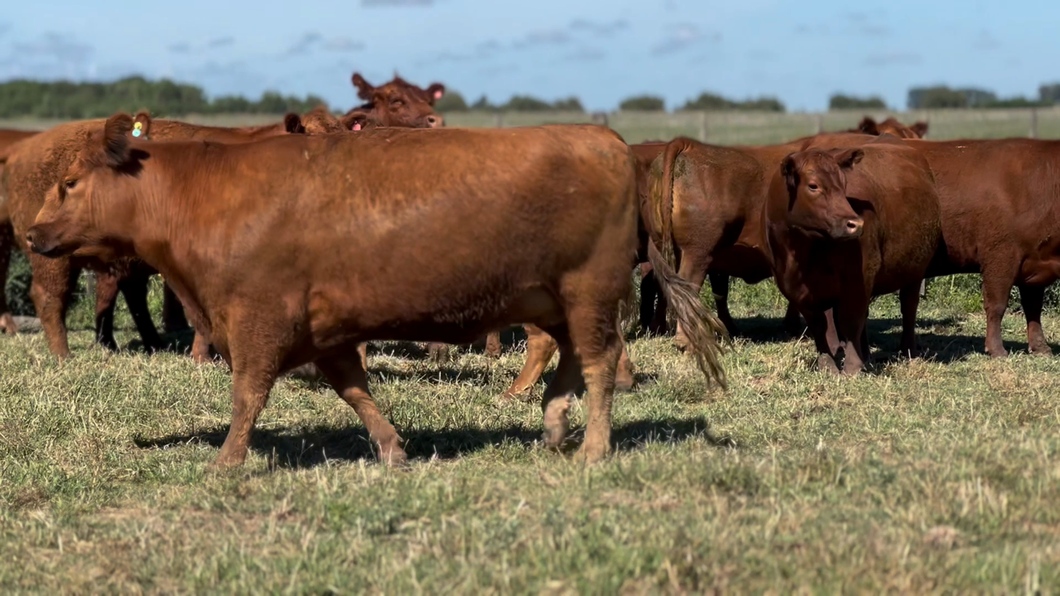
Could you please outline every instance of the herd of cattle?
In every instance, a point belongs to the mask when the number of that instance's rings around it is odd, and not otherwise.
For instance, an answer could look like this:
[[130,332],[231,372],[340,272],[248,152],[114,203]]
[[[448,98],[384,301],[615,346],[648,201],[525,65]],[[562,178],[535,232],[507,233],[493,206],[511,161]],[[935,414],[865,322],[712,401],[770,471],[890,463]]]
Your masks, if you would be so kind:
[[[555,449],[566,439],[571,395],[586,391],[587,427],[577,458],[595,462],[610,453],[612,393],[634,383],[621,332],[620,311],[631,302],[632,270],[640,267],[640,323],[647,332],[666,333],[668,307],[676,320],[676,343],[694,356],[706,378],[726,383],[719,357],[726,338],[737,331],[727,305],[729,276],[755,283],[771,276],[790,303],[784,326],[801,334],[800,314],[818,348],[820,369],[856,374],[869,359],[866,323],[872,297],[898,291],[903,321],[901,350],[915,353],[915,318],[923,279],[941,275],[982,272],[988,354],[1004,357],[1000,325],[1013,284],[1020,289],[1030,352],[1049,353],[1040,320],[1045,289],[1060,276],[1060,142],[1024,139],[923,141],[928,125],[864,119],[855,130],[801,138],[778,146],[720,147],[683,138],[630,145],[606,126],[562,125],[497,129],[446,128],[432,106],[445,92],[439,83],[423,89],[399,78],[375,88],[355,73],[352,80],[364,104],[339,118],[323,110],[288,115],[277,125],[249,128],[206,127],[139,114],[62,124],[43,132],[0,131],[0,292],[3,288],[13,245],[26,250],[33,270],[31,296],[52,352],[61,359],[70,355],[64,318],[77,277],[84,268],[96,274],[96,339],[114,349],[113,312],[120,291],[147,349],[163,347],[147,306],[148,278],[160,272],[165,280],[164,331],[195,328],[192,357],[205,362],[214,350],[231,366],[234,417],[214,466],[241,465],[254,424],[278,375],[304,365],[314,365],[362,419],[384,462],[404,462],[401,439],[373,402],[366,378],[366,342],[377,340],[427,341],[439,357],[447,344],[473,343],[485,336],[488,353],[500,352],[499,330],[522,323],[528,336],[526,364],[505,395],[528,393],[558,349],[559,368],[543,394],[544,444]],[[709,274],[719,317],[699,301],[699,288]],[[0,329],[17,332],[4,295],[0,293]]]

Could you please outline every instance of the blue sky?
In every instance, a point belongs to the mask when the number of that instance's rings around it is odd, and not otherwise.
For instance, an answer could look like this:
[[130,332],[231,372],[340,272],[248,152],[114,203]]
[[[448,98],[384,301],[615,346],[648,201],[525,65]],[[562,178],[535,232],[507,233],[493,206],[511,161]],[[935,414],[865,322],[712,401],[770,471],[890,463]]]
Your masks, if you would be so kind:
[[357,103],[349,79],[355,69],[373,83],[386,81],[396,72],[421,86],[437,80],[473,99],[483,94],[498,102],[520,92],[550,99],[575,95],[590,109],[613,109],[621,98],[640,93],[660,94],[672,108],[706,89],[736,98],[776,95],[792,110],[823,110],[831,93],[879,94],[892,106],[903,107],[909,86],[937,83],[982,86],[1004,95],[1036,95],[1039,83],[1060,80],[1060,2],[903,0],[843,2],[818,0],[535,0],[301,0],[291,3],[233,0],[134,3],[105,0],[46,0],[8,3],[0,14],[0,79],[109,79],[137,72],[151,78],[164,76],[200,84],[211,94],[240,93],[255,97],[268,88],[295,94],[316,93],[340,109]]

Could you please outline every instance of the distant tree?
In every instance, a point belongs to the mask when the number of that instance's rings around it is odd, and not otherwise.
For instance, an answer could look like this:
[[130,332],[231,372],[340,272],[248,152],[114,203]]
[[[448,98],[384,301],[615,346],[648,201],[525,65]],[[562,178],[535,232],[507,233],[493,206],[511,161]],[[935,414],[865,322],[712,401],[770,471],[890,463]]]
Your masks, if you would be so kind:
[[1042,84],[1039,89],[1039,96],[1041,103],[1049,105],[1060,104],[1060,83]]
[[953,90],[946,86],[936,86],[932,87],[911,88],[908,95],[908,108],[913,109],[963,108],[968,106],[967,98],[963,93]]
[[496,109],[496,106],[492,105],[489,101],[486,95],[482,95],[479,99],[474,102],[470,107],[474,110],[491,110]]
[[829,110],[866,109],[887,109],[886,104],[882,98],[875,96],[864,98],[842,94],[835,94],[830,97],[829,104]]
[[584,113],[584,107],[578,98],[572,96],[568,98],[558,100],[553,103],[553,110]]
[[786,108],[778,99],[770,97],[764,97],[742,101],[734,101],[713,93],[704,92],[697,98],[686,103],[680,110],[731,110],[754,111],[784,112]]
[[665,103],[663,99],[656,96],[644,95],[642,96],[636,96],[625,99],[619,105],[620,110],[625,111],[665,111]]
[[707,92],[704,92],[695,99],[687,102],[680,110],[726,110],[735,108],[735,103],[719,95]]
[[552,109],[552,105],[540,99],[528,96],[515,95],[505,104],[500,108],[510,111],[548,111]]
[[963,88],[956,91],[964,95],[968,107],[982,107],[988,104],[998,101],[997,95],[992,91],[974,88]]
[[985,108],[1018,108],[1045,107],[1053,104],[1051,104],[1037,100],[1033,100],[1022,96],[1001,99],[979,106]]
[[439,112],[462,112],[468,110],[468,106],[464,98],[458,91],[447,90],[443,97],[436,101],[434,105],[435,110]]

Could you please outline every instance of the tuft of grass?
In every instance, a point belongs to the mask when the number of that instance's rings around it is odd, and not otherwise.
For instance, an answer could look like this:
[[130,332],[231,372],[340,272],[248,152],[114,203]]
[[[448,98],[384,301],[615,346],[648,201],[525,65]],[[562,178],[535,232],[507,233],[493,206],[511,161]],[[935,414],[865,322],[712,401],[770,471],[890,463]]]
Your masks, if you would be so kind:
[[[230,376],[223,365],[197,366],[181,354],[139,354],[128,319],[119,318],[122,353],[112,354],[92,345],[91,320],[73,319],[73,359],[59,365],[38,334],[0,340],[0,587],[5,592],[615,593],[632,594],[726,592],[1053,592],[1060,583],[1060,404],[1060,358],[1027,356],[1020,316],[1007,316],[1003,333],[1013,357],[993,361],[982,355],[984,321],[968,291],[939,279],[922,306],[919,329],[928,358],[909,361],[896,356],[901,320],[893,296],[875,301],[870,331],[876,359],[870,374],[836,379],[813,371],[813,345],[784,338],[780,325],[784,304],[772,284],[732,284],[732,310],[745,333],[725,359],[730,391],[710,390],[690,359],[675,352],[668,338],[635,339],[628,344],[640,386],[615,400],[615,457],[586,469],[540,448],[540,405],[496,400],[522,364],[522,346],[511,346],[498,361],[464,348],[450,365],[432,366],[415,345],[385,342],[371,352],[371,383],[380,406],[406,440],[412,464],[403,472],[377,464],[362,424],[326,385],[288,376],[277,383],[259,423],[245,468],[225,474],[206,473],[230,423]],[[1060,318],[1050,313],[1044,324],[1056,337]],[[585,413],[576,401],[572,421],[582,425]]]

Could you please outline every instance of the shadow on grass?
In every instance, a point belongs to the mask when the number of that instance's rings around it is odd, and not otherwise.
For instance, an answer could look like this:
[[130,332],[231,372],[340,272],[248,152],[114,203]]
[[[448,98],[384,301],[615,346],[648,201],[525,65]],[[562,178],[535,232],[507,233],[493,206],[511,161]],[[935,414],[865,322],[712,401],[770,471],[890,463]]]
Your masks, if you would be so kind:
[[[364,427],[334,427],[327,424],[312,427],[261,429],[255,431],[251,440],[251,449],[270,459],[271,465],[283,468],[310,468],[332,461],[356,461],[376,458],[375,450]],[[429,429],[397,429],[405,440],[404,447],[410,459],[453,459],[491,447],[513,442],[527,448],[533,447],[541,438],[541,431],[517,424],[504,429],[484,430],[479,428]],[[636,421],[616,426],[612,435],[616,450],[622,452],[640,449],[649,444],[673,444],[699,438],[718,448],[736,448],[738,444],[730,437],[716,437],[709,430],[709,425],[703,417],[682,420],[673,419]],[[228,434],[228,426],[215,429],[158,438],[134,438],[134,444],[141,449],[167,448],[192,443],[203,443],[219,449]],[[565,447],[580,444],[585,429],[574,429]]]

